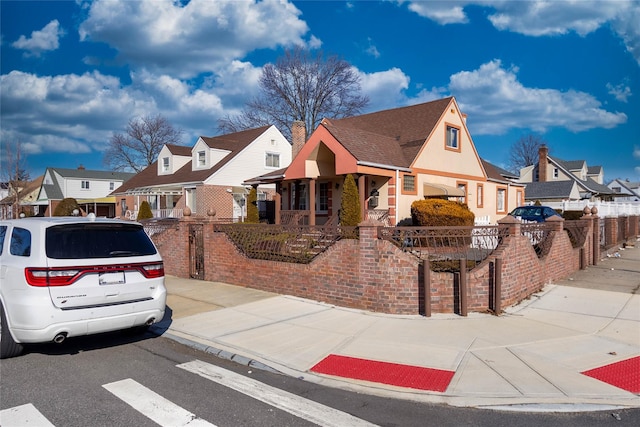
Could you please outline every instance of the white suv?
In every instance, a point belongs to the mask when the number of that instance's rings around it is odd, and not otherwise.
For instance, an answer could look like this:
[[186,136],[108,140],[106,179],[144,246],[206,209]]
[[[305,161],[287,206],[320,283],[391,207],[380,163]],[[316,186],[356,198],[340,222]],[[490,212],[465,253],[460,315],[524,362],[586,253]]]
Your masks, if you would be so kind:
[[165,311],[166,293],[163,262],[156,248],[139,223],[134,222],[97,218],[92,214],[86,217],[27,218],[0,222],[0,359],[20,355],[24,343],[62,342],[65,338],[149,325],[162,319]]

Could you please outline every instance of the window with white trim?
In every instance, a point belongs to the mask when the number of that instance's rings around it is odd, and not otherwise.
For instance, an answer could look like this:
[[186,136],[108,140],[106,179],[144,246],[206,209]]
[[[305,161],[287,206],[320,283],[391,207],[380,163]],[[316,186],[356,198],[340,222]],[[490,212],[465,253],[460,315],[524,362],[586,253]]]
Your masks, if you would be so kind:
[[162,171],[164,172],[168,172],[169,170],[169,157],[164,157],[162,160]]
[[81,188],[84,189],[88,189],[90,188],[90,184],[89,181],[87,181],[83,180],[82,182],[81,180]]
[[280,155],[279,153],[275,153],[267,152],[265,158],[265,165],[266,167],[279,168],[280,166]]
[[109,185],[109,190],[112,191],[114,190],[115,184],[114,182],[110,182]]
[[506,190],[500,187],[497,191],[497,212],[506,212]]
[[197,154],[197,163],[199,167],[203,167],[206,166],[206,155],[205,151],[199,151]]

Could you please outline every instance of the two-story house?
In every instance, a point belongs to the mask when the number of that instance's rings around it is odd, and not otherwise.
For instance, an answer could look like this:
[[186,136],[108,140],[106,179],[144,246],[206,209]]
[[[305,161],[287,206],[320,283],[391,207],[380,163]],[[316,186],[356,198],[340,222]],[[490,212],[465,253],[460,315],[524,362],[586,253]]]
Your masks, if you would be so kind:
[[628,179],[624,180],[620,179],[614,179],[607,185],[612,191],[615,195],[615,200],[619,202],[640,202],[640,182],[635,182]]
[[305,141],[305,131],[303,122],[295,122],[292,127],[294,158],[291,164],[285,169],[246,181],[249,185],[277,184],[276,206],[282,207],[279,217],[286,223],[290,217],[312,225],[338,222],[344,179],[349,173],[357,179],[363,219],[369,218],[381,220],[390,225],[405,224],[410,221],[412,201],[428,197],[438,197],[458,200],[467,204],[477,217],[484,217],[488,223],[494,223],[524,201],[524,185],[515,183],[510,174],[483,161],[478,154],[466,124],[466,115],[461,112],[454,96],[430,102],[340,119],[324,119]]
[[[291,145],[275,126],[262,127],[214,137],[199,137],[193,147],[165,145],[161,151],[156,162],[146,168],[113,193],[120,203],[120,216],[135,219],[140,205],[144,200],[150,204],[155,217],[181,217],[186,207],[194,215],[204,216],[214,214],[217,219],[240,221],[246,216],[246,200],[249,189],[242,185],[243,181],[258,174],[266,174],[289,165],[291,161]],[[259,200],[267,200],[275,190],[275,184],[262,188],[258,195]]]
[[116,217],[116,199],[108,195],[133,176],[133,173],[93,170],[87,170],[81,165],[77,169],[47,168],[44,174],[37,198],[33,204],[38,206],[40,214],[46,216],[52,216],[58,203],[65,198],[74,198],[85,213],[93,213],[99,216]]
[[17,218],[22,214],[29,216],[34,216],[41,215],[38,205],[34,203],[37,197],[43,179],[43,175],[29,182],[11,182],[7,183],[7,188],[6,195],[0,201],[0,219],[8,219]]
[[526,201],[531,202],[539,201],[543,203],[582,200],[599,201],[610,200],[613,195],[613,191],[603,183],[604,179],[604,172],[602,166],[587,166],[586,161],[582,160],[565,161],[549,155],[549,151],[547,145],[543,145],[538,149],[538,164],[530,165],[520,170],[520,183],[526,183]]

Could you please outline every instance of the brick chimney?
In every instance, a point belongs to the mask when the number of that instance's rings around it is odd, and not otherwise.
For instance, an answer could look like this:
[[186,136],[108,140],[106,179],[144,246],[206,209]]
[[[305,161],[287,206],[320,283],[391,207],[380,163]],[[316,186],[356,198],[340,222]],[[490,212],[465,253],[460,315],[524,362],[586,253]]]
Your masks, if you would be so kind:
[[292,142],[292,158],[294,159],[298,154],[302,148],[306,141],[306,132],[305,123],[302,121],[293,121],[291,130]]
[[538,182],[546,182],[547,180],[548,153],[548,147],[544,144],[540,146],[539,151],[538,177]]
[[80,170],[85,170],[85,167],[81,164],[80,164],[77,169]]

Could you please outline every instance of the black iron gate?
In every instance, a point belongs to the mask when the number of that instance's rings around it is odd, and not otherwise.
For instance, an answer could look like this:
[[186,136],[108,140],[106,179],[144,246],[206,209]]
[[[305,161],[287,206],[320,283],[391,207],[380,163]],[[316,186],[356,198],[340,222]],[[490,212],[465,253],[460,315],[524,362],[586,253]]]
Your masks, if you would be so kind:
[[189,224],[189,250],[190,276],[191,278],[203,280],[204,278],[204,251],[203,224]]

